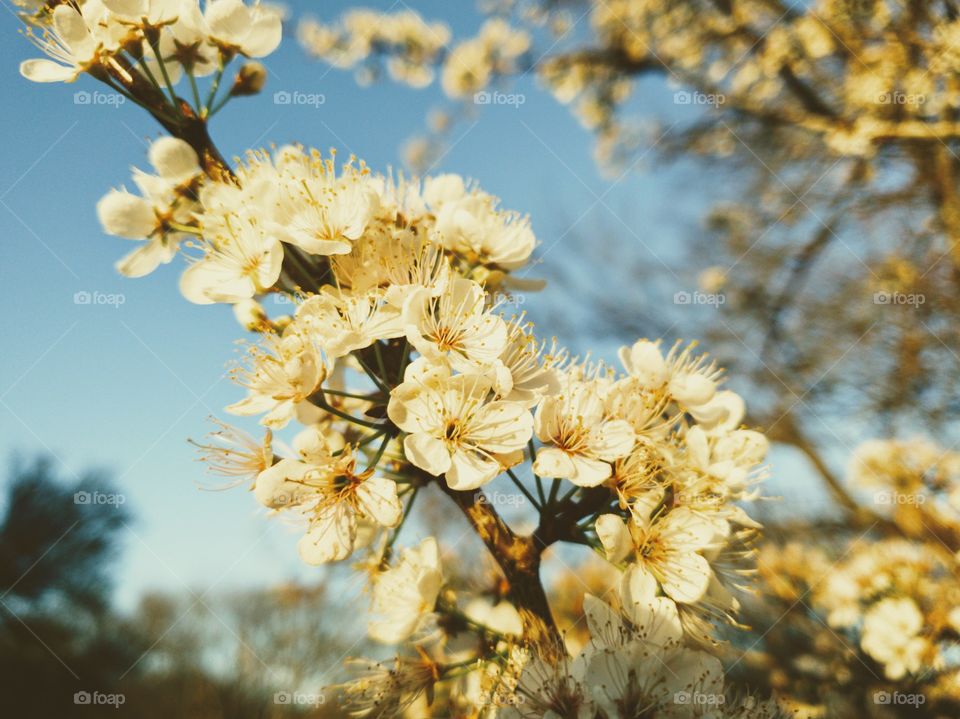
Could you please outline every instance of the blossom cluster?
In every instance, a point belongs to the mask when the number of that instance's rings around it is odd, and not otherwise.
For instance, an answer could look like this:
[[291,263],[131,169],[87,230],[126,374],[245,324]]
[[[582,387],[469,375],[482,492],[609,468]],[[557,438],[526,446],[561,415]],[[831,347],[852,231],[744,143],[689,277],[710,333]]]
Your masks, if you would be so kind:
[[683,719],[698,717],[721,719],[785,719],[787,715],[773,700],[761,700],[753,696],[729,696],[721,662],[709,653],[683,645],[681,623],[673,604],[657,595],[656,584],[648,575],[634,571],[624,575],[615,607],[588,593],[584,599],[584,609],[591,639],[585,648],[572,659],[557,664],[535,657],[521,657],[518,677],[499,677],[501,684],[511,687],[511,692],[500,699],[509,705],[499,716],[517,719],[546,716],[603,717],[610,719],[643,716]]
[[[960,537],[960,511],[955,504],[958,491],[957,454],[924,438],[909,440],[869,440],[855,449],[848,470],[852,485],[872,490],[877,514],[867,530],[839,547],[823,548],[812,542],[793,541],[764,547],[757,560],[766,595],[787,605],[801,602],[819,617],[812,623],[824,636],[794,660],[793,672],[815,676],[833,675],[839,685],[856,685],[858,673],[877,688],[921,693],[930,705],[954,706],[960,699],[960,666],[953,651],[960,632],[960,611],[957,607],[957,542]],[[869,535],[869,530],[885,522],[896,535],[878,539]],[[799,693],[800,680],[783,687],[785,695]]]
[[[414,87],[424,87],[434,81],[434,65],[439,61],[451,36],[450,28],[442,22],[427,22],[415,11],[407,9],[393,13],[379,13],[364,8],[347,11],[338,26],[329,26],[310,20],[301,23],[298,32],[302,44],[318,57],[322,57],[336,67],[350,68],[367,61],[378,51],[389,55],[386,65],[391,78]],[[364,69],[367,75],[375,73],[375,67],[367,62]]]
[[[753,496],[767,444],[762,434],[742,427],[745,406],[739,395],[721,388],[721,372],[712,361],[679,343],[665,353],[657,342],[642,340],[620,351],[621,369],[572,358],[553,342],[540,341],[524,316],[504,317],[498,298],[518,284],[510,273],[527,263],[536,244],[527,218],[500,208],[496,199],[452,174],[422,179],[380,177],[352,158],[338,169],[333,158],[292,146],[249,153],[229,183],[204,179],[190,145],[167,137],[150,147],[156,175],[135,174],[142,196],[115,189],[99,205],[106,230],[147,241],[119,268],[149,270],[184,246],[192,252],[179,286],[187,299],[199,303],[231,303],[262,336],[233,373],[248,395],[227,408],[233,415],[256,415],[269,432],[262,444],[226,427],[203,450],[220,473],[253,479],[254,496],[269,510],[299,519],[305,526],[298,553],[310,565],[344,560],[365,549],[373,558],[371,638],[390,643],[425,639],[454,608],[440,601],[443,577],[436,540],[403,550],[392,567],[389,548],[420,486],[434,480],[459,493],[476,490],[526,461],[535,477],[602,493],[592,524],[581,525],[585,537],[657,597],[691,641],[709,645],[716,622],[735,622],[756,525],[736,502]],[[301,426],[286,456],[274,455],[270,435],[295,421]],[[294,312],[271,320],[257,300],[271,294],[287,297]],[[310,290],[302,283],[320,277]]]
[[435,79],[437,66],[441,67],[441,81],[444,91],[452,98],[465,98],[485,89],[496,77],[512,74],[525,65],[524,59],[531,46],[530,33],[513,27],[500,17],[486,20],[475,37],[451,44],[451,30],[442,22],[427,22],[413,10],[406,9],[399,12],[377,12],[369,10],[352,10],[345,13],[337,23],[325,24],[315,20],[304,20],[299,25],[300,42],[310,54],[341,69],[360,66],[361,82],[375,78],[377,56],[385,56],[387,70],[393,80],[418,88],[428,85]]
[[[214,73],[237,55],[256,58],[270,55],[281,41],[281,17],[278,11],[258,4],[249,7],[240,0],[210,0],[201,11],[199,0],[84,0],[83,2],[37,3],[28,36],[49,57],[24,61],[20,71],[26,78],[38,82],[71,82],[84,72],[105,78],[108,68],[115,68],[126,74],[136,72],[159,84],[158,77],[175,84],[184,73],[192,77],[203,77]],[[133,60],[137,67],[123,64],[125,59]]]
[[[625,572],[612,604],[587,593],[584,598],[584,610],[589,640],[574,656],[555,660],[518,645],[507,646],[508,658],[501,662],[466,662],[448,701],[473,716],[496,716],[505,719],[532,719],[536,717],[571,717],[617,719],[639,716],[667,719],[786,719],[787,715],[775,701],[737,693],[725,681],[721,661],[704,650],[684,646],[682,623],[673,604],[658,594],[655,581],[642,571]],[[449,670],[450,666],[441,664],[424,652],[419,657],[400,659],[394,665],[364,664],[364,675],[341,687],[346,699],[345,706],[357,716],[394,716],[434,690],[438,674]]]
[[[612,562],[643,582],[674,615],[688,640],[709,645],[716,622],[735,622],[739,603],[735,595],[750,570],[751,538],[758,526],[736,502],[754,496],[768,442],[760,433],[742,428],[745,404],[737,394],[721,388],[721,370],[691,346],[678,344],[665,353],[657,342],[642,340],[620,351],[621,369],[573,358],[553,342],[540,341],[524,316],[504,317],[498,298],[516,282],[509,274],[528,260],[536,242],[525,217],[500,209],[497,200],[452,174],[420,180],[377,176],[352,158],[340,168],[317,152],[286,146],[272,153],[252,152],[236,171],[237,183],[202,183],[194,214],[202,257],[194,258],[180,281],[184,295],[195,302],[233,302],[240,309],[267,293],[286,292],[294,310],[288,317],[268,319],[258,304],[262,336],[234,375],[248,395],[227,409],[236,415],[256,415],[270,431],[282,431],[294,420],[301,426],[288,456],[276,456],[257,441],[239,440],[245,451],[236,453],[238,433],[220,430],[228,446],[206,445],[207,457],[232,476],[248,475],[261,505],[304,523],[298,553],[310,565],[344,560],[364,549],[372,572],[371,637],[389,643],[429,641],[457,606],[441,598],[444,582],[438,545],[433,537],[393,558],[392,543],[420,487],[437,481],[453,492],[473,492],[527,461],[537,481],[569,482],[570,492],[597,492],[601,501],[578,530]],[[324,268],[320,287],[288,291],[298,270],[314,278]],[[288,269],[282,259],[293,250],[307,266]]]
[[[141,243],[117,265],[123,275],[142,276],[183,255],[180,291],[193,304],[229,303],[244,326],[258,335],[231,374],[247,395],[226,408],[233,415],[260,418],[262,441],[224,423],[199,447],[212,472],[249,485],[257,502],[301,527],[298,555],[311,566],[357,558],[369,574],[372,603],[368,634],[381,643],[413,645],[418,656],[401,653],[393,668],[369,665],[367,675],[342,690],[359,715],[391,716],[444,680],[481,691],[463,696],[477,709],[497,707],[503,716],[703,716],[702,707],[677,696],[713,696],[721,717],[773,717],[777,710],[771,703],[727,704],[719,662],[706,653],[718,623],[736,623],[739,590],[752,570],[754,522],[739,503],[755,498],[768,440],[744,426],[745,402],[724,387],[721,368],[690,344],[640,340],[620,350],[620,367],[573,357],[554,340],[539,339],[525,315],[507,315],[504,300],[540,284],[514,274],[528,264],[537,244],[529,219],[456,174],[419,178],[374,173],[362,162],[292,145],[249,152],[230,169],[207,138],[205,122],[229,97],[258,89],[242,69],[227,98],[215,99],[224,67],[235,55],[264,56],[279,43],[279,17],[273,10],[235,0],[187,1],[89,0],[38,8],[32,19],[44,35],[32,37],[54,60],[29,61],[20,69],[30,79],[71,81],[84,72],[129,94],[172,133],[149,146],[150,172],[134,170],[135,191],[112,189],[97,205],[106,232]],[[620,611],[588,596],[591,647],[571,661],[564,654],[545,599],[537,606],[539,554],[543,548],[514,532],[486,503],[483,487],[507,476],[538,511],[542,542],[570,541],[594,548],[621,574]],[[414,546],[394,547],[419,491],[436,486],[462,509],[509,580],[495,602],[457,594],[444,571],[440,541],[430,535]],[[525,39],[496,24],[485,27],[475,45],[493,64],[516,59],[527,49]],[[408,13],[373,30],[357,15],[368,45],[405,44],[424,28]],[[192,108],[173,93],[180,74],[188,75],[196,100]],[[208,102],[200,102],[195,80],[215,68]],[[418,62],[391,70],[418,83]],[[291,311],[272,317],[265,307],[268,297]],[[463,647],[455,639],[467,631],[480,640]],[[291,431],[290,447],[273,434]],[[439,45],[420,48],[427,58]]]

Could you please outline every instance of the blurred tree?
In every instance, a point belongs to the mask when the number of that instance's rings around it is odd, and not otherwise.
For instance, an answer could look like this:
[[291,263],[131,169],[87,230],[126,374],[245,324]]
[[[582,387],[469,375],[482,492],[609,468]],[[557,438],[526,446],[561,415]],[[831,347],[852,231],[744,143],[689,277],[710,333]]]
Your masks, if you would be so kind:
[[122,495],[116,492],[102,473],[89,473],[72,482],[57,476],[49,457],[39,457],[29,461],[17,460],[11,464],[3,517],[0,527],[0,674],[9,690],[2,693],[0,701],[8,715],[71,717],[91,708],[73,704],[75,692],[95,689],[107,693],[115,692],[119,677],[142,650],[135,636],[122,636],[109,612],[112,584],[112,569],[119,550],[121,530],[130,517]]

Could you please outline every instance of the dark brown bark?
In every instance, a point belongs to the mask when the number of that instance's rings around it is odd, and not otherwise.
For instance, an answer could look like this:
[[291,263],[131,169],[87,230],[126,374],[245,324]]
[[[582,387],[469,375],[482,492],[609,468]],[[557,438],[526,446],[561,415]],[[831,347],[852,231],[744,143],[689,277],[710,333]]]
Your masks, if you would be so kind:
[[549,655],[563,650],[563,641],[554,621],[539,575],[542,547],[538,547],[534,536],[521,536],[516,534],[502,519],[486,498],[481,490],[459,491],[449,488],[442,478],[436,483],[460,508],[488,549],[503,573],[508,585],[507,598],[515,607],[520,615],[524,630],[524,639]]

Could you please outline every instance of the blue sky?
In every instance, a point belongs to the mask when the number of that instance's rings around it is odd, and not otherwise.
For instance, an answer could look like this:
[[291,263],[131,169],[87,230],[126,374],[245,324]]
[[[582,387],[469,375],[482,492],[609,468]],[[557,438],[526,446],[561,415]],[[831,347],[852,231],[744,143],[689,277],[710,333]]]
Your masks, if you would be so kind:
[[[227,417],[221,409],[242,394],[223,374],[242,334],[227,307],[197,307],[180,297],[176,285],[180,267],[174,263],[141,280],[126,280],[114,272],[113,263],[132,246],[102,233],[95,215],[95,203],[110,187],[129,182],[130,166],[146,167],[146,140],[159,136],[159,127],[135,106],[75,104],[74,92],[100,89],[87,77],[70,86],[33,84],[19,77],[18,64],[37,53],[17,32],[20,23],[12,12],[1,13],[0,88],[6,101],[0,127],[7,141],[0,169],[0,262],[5,298],[0,324],[4,338],[0,365],[0,454],[51,452],[67,476],[92,466],[110,470],[138,519],[128,530],[119,577],[119,602],[128,607],[146,588],[216,588],[267,583],[311,575],[296,559],[294,534],[278,522],[268,522],[245,491],[203,492],[196,487],[206,479],[185,439],[204,435],[209,414]],[[619,226],[614,212],[637,227],[651,253],[670,254],[704,207],[696,187],[678,197],[669,172],[643,164],[616,183],[602,176],[592,158],[592,139],[563,108],[527,78],[516,88],[527,96],[523,107],[493,106],[454,132],[455,144],[434,169],[472,176],[510,208],[532,215],[544,265],[572,259],[563,250],[567,237]],[[290,37],[266,62],[271,74],[264,95],[232,102],[212,123],[211,134],[226,156],[271,143],[298,142],[357,154],[376,170],[400,166],[400,145],[421,129],[427,110],[444,102],[437,88],[417,92],[386,82],[362,89],[349,74],[311,61]],[[470,34],[479,22],[468,3],[425,2],[415,5],[425,16],[445,19],[458,35]],[[271,95],[279,90],[324,94],[320,107],[275,105]],[[562,287],[551,287],[524,307],[534,319],[553,304],[570,301]],[[306,9],[323,18],[333,18],[346,3],[290,2],[295,18]],[[120,306],[75,304],[77,292],[123,295]]]

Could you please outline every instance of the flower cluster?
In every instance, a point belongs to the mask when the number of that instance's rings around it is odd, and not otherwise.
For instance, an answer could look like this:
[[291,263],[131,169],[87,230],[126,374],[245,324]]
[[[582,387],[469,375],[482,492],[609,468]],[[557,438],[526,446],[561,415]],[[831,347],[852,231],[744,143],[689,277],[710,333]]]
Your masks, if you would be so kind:
[[[333,157],[323,158],[319,152],[286,145],[272,153],[252,150],[233,176],[223,182],[201,177],[196,155],[185,142],[166,137],[151,148],[151,161],[158,166],[159,178],[137,171],[134,179],[143,196],[115,190],[101,201],[100,217],[108,233],[148,242],[138,252],[168,262],[187,234],[195,238],[187,244],[194,251],[180,284],[184,296],[195,303],[239,303],[270,292],[301,293],[319,288],[311,273],[330,271],[329,291],[302,309],[297,324],[325,327],[338,312],[356,335],[340,348],[324,342],[326,352],[335,358],[379,340],[402,336],[400,313],[409,294],[426,285],[414,303],[421,306],[416,324],[431,322],[431,301],[460,303],[459,293],[466,291],[477,301],[479,282],[490,288],[535,287],[536,283],[508,278],[508,273],[526,265],[536,243],[528,218],[500,208],[498,199],[450,174],[422,181],[379,177],[351,159],[338,170]],[[120,271],[135,276],[154,270],[156,264],[122,262]],[[499,350],[505,346],[506,331],[500,331]],[[450,283],[454,271],[463,282]],[[419,350],[426,339],[412,340]],[[469,331],[460,339],[470,341]]]
[[[757,561],[767,600],[794,607],[802,602],[817,618],[807,624],[805,617],[773,608],[773,616],[788,616],[780,633],[796,636],[798,631],[810,635],[810,645],[790,653],[791,663],[780,674],[790,679],[780,688],[789,699],[811,701],[805,694],[826,676],[834,676],[839,691],[863,683],[882,691],[901,691],[923,696],[931,709],[955,707],[960,700],[960,666],[953,651],[960,632],[960,612],[957,608],[957,552],[960,535],[960,512],[955,505],[958,492],[957,455],[927,439],[909,440],[870,440],[858,446],[850,461],[849,473],[852,484],[872,489],[877,514],[865,530],[839,547],[820,547],[815,539],[764,546]],[[892,536],[876,539],[869,531],[882,525]],[[814,703],[832,703],[824,688]]]
[[[248,396],[227,408],[233,415],[256,415],[272,432],[300,424],[288,456],[276,456],[253,439],[204,445],[205,456],[221,474],[252,479],[255,498],[270,511],[299,519],[304,528],[298,554],[310,565],[345,560],[362,550],[371,555],[373,611],[369,635],[383,642],[427,641],[450,629],[451,617],[470,617],[441,593],[444,583],[437,543],[432,537],[390,566],[392,544],[420,487],[434,481],[459,494],[473,492],[505,473],[529,496],[513,469],[527,461],[537,484],[553,481],[552,498],[534,506],[546,514],[589,491],[596,506],[583,514],[573,536],[600,549],[675,620],[677,634],[703,646],[712,642],[715,623],[736,621],[739,589],[751,568],[751,538],[758,526],[735,502],[752,497],[768,442],[761,434],[742,428],[745,404],[737,394],[721,388],[721,370],[681,343],[664,353],[658,343],[642,340],[620,351],[621,369],[571,358],[554,344],[539,340],[526,317],[504,317],[498,299],[517,284],[510,273],[528,262],[536,242],[526,217],[500,209],[497,199],[453,175],[422,179],[380,177],[352,158],[341,167],[319,153],[291,146],[249,153],[229,182],[201,177],[191,149],[178,140],[162,140],[150,150],[158,175],[140,197],[115,190],[100,205],[105,227],[147,240],[142,253],[157,245],[171,255],[184,235],[192,255],[179,284],[184,295],[196,303],[231,302],[262,336],[233,374]],[[286,298],[294,312],[271,319],[257,301],[272,293]],[[509,636],[495,620],[462,619],[484,635]],[[138,216],[174,217],[180,221],[134,222]],[[571,487],[562,501],[557,490],[564,481]]]
[[78,3],[59,2],[47,3],[31,17],[35,28],[28,35],[49,58],[27,60],[20,67],[25,78],[38,82],[70,82],[85,72],[102,79],[112,67],[127,75],[135,71],[160,87],[160,78],[169,85],[185,74],[191,77],[203,77],[219,71],[236,55],[259,58],[273,53],[281,41],[281,18],[278,12],[261,5],[246,6],[241,0],[209,0],[201,11],[198,0],[85,0]]
[[502,18],[494,18],[485,22],[476,36],[451,46],[451,30],[443,23],[426,21],[413,10],[380,13],[369,10],[353,10],[345,13],[337,24],[324,24],[314,20],[304,20],[299,27],[299,39],[306,50],[312,55],[339,68],[362,67],[359,71],[361,81],[365,82],[376,78],[378,56],[384,56],[388,72],[393,79],[416,88],[424,87],[434,80],[437,65],[441,67],[441,84],[448,96],[458,99],[468,97],[488,87],[494,78],[515,73],[526,65],[524,59],[531,46],[531,37],[526,31],[514,28]]
[[425,22],[417,12],[408,9],[393,13],[380,13],[370,10],[358,9],[346,12],[337,26],[328,26],[312,20],[303,21],[299,27],[299,36],[302,43],[311,53],[340,68],[350,68],[365,63],[359,75],[364,82],[374,78],[378,67],[370,61],[378,52],[389,55],[386,66],[391,78],[417,88],[429,85],[434,79],[434,67],[441,57],[451,36],[450,29],[442,22]]
[[[369,663],[364,677],[343,688],[344,701],[359,715],[395,716],[418,697],[433,698],[436,684],[472,713],[497,708],[501,716],[702,716],[701,696],[723,717],[774,717],[773,704],[727,702],[719,662],[703,650],[713,644],[715,624],[736,622],[739,590],[752,566],[751,539],[758,526],[738,503],[753,498],[768,440],[744,426],[744,400],[722,387],[722,370],[692,345],[639,341],[620,350],[620,367],[573,358],[554,341],[539,340],[528,318],[504,313],[512,292],[539,286],[512,274],[528,263],[537,244],[529,219],[455,174],[421,178],[376,174],[354,157],[338,166],[335,156],[296,146],[251,151],[231,169],[207,135],[206,121],[230,97],[258,87],[243,68],[226,98],[215,100],[224,67],[235,55],[263,56],[279,42],[279,18],[272,10],[234,0],[185,1],[89,0],[39,9],[32,20],[45,28],[37,43],[56,59],[24,64],[28,78],[71,81],[82,71],[128,94],[174,135],[155,141],[148,152],[153,174],[135,170],[136,193],[112,189],[97,206],[105,231],[143,243],[118,264],[124,275],[143,276],[182,253],[187,258],[179,289],[191,303],[230,303],[244,327],[259,334],[231,374],[247,395],[226,408],[238,417],[256,416],[267,431],[262,442],[222,423],[200,450],[214,473],[248,485],[267,511],[295,520],[301,530],[298,555],[311,566],[356,558],[369,575],[372,604],[368,632],[378,642],[407,645],[391,668]],[[562,540],[591,547],[620,572],[620,612],[589,596],[586,600],[591,642],[574,660],[567,656],[538,573],[542,552]],[[501,572],[495,592],[460,592],[442,566],[441,543],[430,535],[413,547],[394,547],[419,493],[430,486],[452,500],[484,543]],[[488,501],[483,488],[498,479],[511,481],[538,515],[534,536],[518,535]],[[358,14],[351,23],[366,36],[359,49],[393,43],[411,46],[425,27],[409,12],[384,25]],[[462,54],[485,53],[492,68],[515,60],[528,48],[525,38],[494,22]],[[421,59],[390,69],[413,82],[446,41],[421,45]],[[189,77],[196,104],[185,103],[173,91],[180,74]],[[208,102],[200,102],[195,78],[214,72]],[[286,314],[269,316],[265,299],[290,307]],[[291,431],[290,447],[273,435]]]
[[[788,716],[772,701],[765,701],[749,695],[736,697],[725,684],[721,661],[701,650],[685,647],[680,619],[674,605],[657,594],[656,583],[642,572],[629,572],[624,576],[613,606],[588,593],[583,600],[590,640],[573,658],[550,659],[526,648],[513,647],[504,663],[470,662],[449,700],[476,716],[496,716],[506,719],[532,719],[538,717],[571,717],[621,719],[639,716],[668,719],[707,717],[718,719],[784,719]],[[443,664],[423,655],[398,661],[395,669],[375,668],[342,688],[357,716],[394,716],[425,692],[431,691],[438,678],[462,669],[460,664]]]
[[[755,523],[735,502],[752,498],[768,443],[761,433],[742,428],[745,404],[737,394],[721,388],[720,368],[689,346],[678,344],[665,353],[658,343],[642,340],[620,351],[622,370],[572,358],[554,344],[539,340],[526,317],[504,317],[498,298],[513,285],[510,273],[528,260],[535,244],[527,219],[500,209],[496,199],[452,175],[420,179],[378,177],[352,158],[340,169],[316,152],[288,147],[251,153],[237,170],[235,183],[203,181],[196,192],[194,249],[201,249],[180,280],[184,296],[196,302],[234,302],[239,307],[272,292],[286,295],[294,310],[289,317],[260,320],[262,337],[234,373],[248,396],[227,409],[237,415],[256,415],[273,432],[298,422],[292,456],[204,449],[222,473],[250,476],[257,500],[271,511],[298,518],[305,527],[298,553],[310,565],[341,561],[363,550],[370,556],[374,618],[368,626],[372,637],[383,642],[428,641],[451,628],[451,617],[467,616],[454,599],[444,599],[438,544],[432,537],[391,564],[392,545],[419,489],[438,482],[450,492],[470,494],[506,473],[532,499],[513,469],[527,461],[536,484],[554,482],[551,498],[533,502],[544,516],[589,493],[595,506],[584,512],[572,536],[603,551],[675,617],[678,631],[694,643],[710,645],[717,622],[735,622],[739,604],[736,594],[750,570]],[[501,634],[489,621],[465,620],[482,633]],[[320,277],[319,284],[305,290],[302,280]]]

